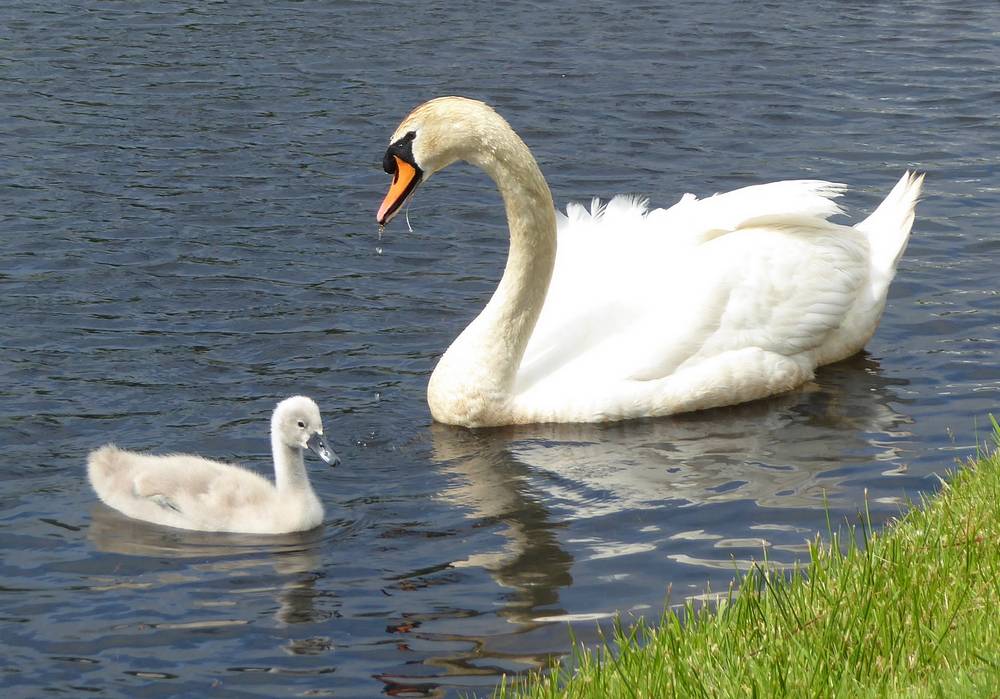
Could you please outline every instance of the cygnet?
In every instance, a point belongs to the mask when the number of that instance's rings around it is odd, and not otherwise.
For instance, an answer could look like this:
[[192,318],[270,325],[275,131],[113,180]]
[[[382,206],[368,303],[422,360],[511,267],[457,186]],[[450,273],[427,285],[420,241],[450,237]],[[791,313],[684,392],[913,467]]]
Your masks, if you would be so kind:
[[341,462],[325,441],[320,412],[315,402],[308,397],[294,396],[279,402],[271,417],[271,437],[275,475],[274,482],[243,467],[190,455],[152,455],[126,451],[109,444],[90,453],[88,460],[89,480],[98,497],[107,505],[132,518],[183,529],[206,531],[275,534],[309,530],[323,523],[324,510],[310,483],[303,459],[303,449],[310,449],[334,468]]

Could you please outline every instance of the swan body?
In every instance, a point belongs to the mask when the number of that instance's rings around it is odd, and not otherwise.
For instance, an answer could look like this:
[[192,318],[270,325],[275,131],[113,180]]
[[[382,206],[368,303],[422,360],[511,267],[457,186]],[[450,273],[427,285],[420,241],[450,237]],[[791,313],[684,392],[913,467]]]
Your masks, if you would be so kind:
[[440,422],[470,427],[553,422],[598,422],[667,415],[745,402],[788,391],[811,379],[817,367],[855,355],[873,335],[883,310],[889,285],[907,242],[924,176],[906,172],[875,212],[852,228],[826,220],[842,212],[833,200],[845,190],[844,185],[815,180],[784,181],[752,186],[702,199],[688,193],[669,209],[649,209],[644,200],[623,196],[587,208],[572,203],[564,214],[555,212],[550,191],[530,151],[502,117],[480,101],[445,96],[415,108],[393,135],[383,165],[395,178],[376,218],[386,224],[424,179],[458,159],[485,169],[495,182],[504,200],[510,232],[510,249],[504,273],[491,300],[442,356],[428,384],[428,401],[433,417]]
[[324,509],[309,482],[303,458],[303,448],[311,449],[332,466],[339,465],[339,458],[327,447],[318,406],[308,397],[294,396],[279,403],[271,418],[271,437],[275,471],[275,482],[242,467],[191,455],[151,455],[121,450],[111,443],[92,452],[88,458],[88,476],[93,489],[104,503],[130,517],[176,528],[202,531],[277,534],[313,529],[323,521]]

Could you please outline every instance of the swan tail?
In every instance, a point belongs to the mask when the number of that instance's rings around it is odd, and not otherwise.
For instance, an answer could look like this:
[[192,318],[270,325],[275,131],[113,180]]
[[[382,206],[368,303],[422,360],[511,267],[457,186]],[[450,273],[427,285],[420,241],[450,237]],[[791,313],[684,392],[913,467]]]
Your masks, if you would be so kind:
[[131,489],[130,475],[128,466],[121,458],[123,452],[113,444],[108,444],[88,454],[87,464],[89,480],[93,489],[100,499],[107,504],[112,493]]
[[899,260],[906,248],[914,218],[916,205],[918,201],[925,174],[906,171],[885,199],[870,216],[854,227],[866,234],[870,244],[872,266],[892,276]]

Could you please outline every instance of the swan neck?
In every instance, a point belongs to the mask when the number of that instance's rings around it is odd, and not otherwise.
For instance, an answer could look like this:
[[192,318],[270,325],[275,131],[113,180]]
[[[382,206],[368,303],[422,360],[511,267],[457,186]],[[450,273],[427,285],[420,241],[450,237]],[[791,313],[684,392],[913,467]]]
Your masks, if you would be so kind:
[[504,202],[509,229],[510,243],[505,269],[497,289],[483,313],[493,326],[488,342],[499,341],[505,352],[497,357],[506,361],[498,367],[508,387],[512,382],[544,303],[551,278],[556,254],[556,225],[554,208],[550,191],[531,153],[518,137],[519,148],[514,150],[518,157],[499,162],[493,175]]
[[275,473],[275,484],[278,492],[309,492],[311,488],[306,470],[302,448],[289,445],[276,434],[272,434],[272,449]]
[[[502,417],[495,411],[504,411],[512,395],[516,374],[544,303],[555,261],[556,249],[556,217],[550,190],[531,152],[519,137],[505,122],[480,135],[481,139],[466,160],[486,171],[497,185],[505,206],[510,238],[510,245],[504,273],[491,299],[479,315],[455,341],[438,365],[429,387],[429,400],[436,420],[457,424],[496,424]],[[461,414],[445,414],[455,405],[460,405]]]

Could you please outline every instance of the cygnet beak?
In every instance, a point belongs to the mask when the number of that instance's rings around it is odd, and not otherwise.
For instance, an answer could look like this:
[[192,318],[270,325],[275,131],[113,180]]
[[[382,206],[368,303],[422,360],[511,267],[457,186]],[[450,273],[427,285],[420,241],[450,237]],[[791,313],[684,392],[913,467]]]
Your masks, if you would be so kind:
[[340,459],[337,455],[327,444],[324,437],[321,433],[317,432],[312,434],[306,443],[306,447],[315,453],[326,463],[333,467],[340,465]]

